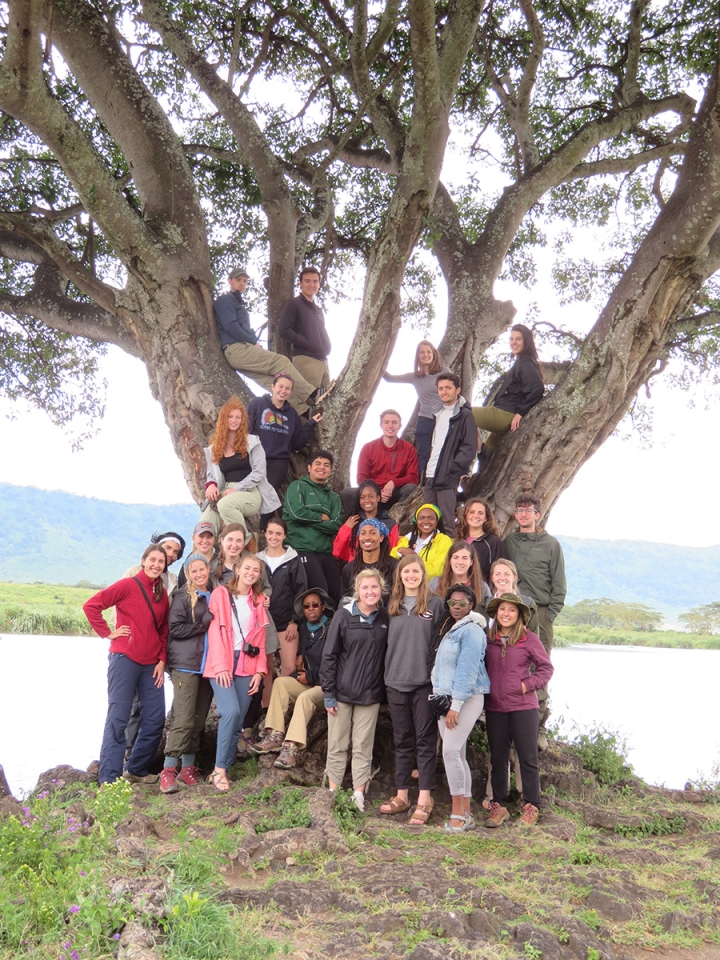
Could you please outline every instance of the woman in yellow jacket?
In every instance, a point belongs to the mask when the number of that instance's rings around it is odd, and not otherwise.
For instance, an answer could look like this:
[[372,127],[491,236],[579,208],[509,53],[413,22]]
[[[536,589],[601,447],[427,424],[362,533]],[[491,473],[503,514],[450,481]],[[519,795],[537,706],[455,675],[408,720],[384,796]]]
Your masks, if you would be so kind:
[[412,529],[409,536],[402,537],[395,548],[391,552],[391,556],[397,558],[410,554],[416,554],[423,560],[428,579],[442,575],[446,556],[453,542],[451,538],[440,531],[439,524],[442,518],[441,511],[433,504],[426,503],[420,506],[414,515]]

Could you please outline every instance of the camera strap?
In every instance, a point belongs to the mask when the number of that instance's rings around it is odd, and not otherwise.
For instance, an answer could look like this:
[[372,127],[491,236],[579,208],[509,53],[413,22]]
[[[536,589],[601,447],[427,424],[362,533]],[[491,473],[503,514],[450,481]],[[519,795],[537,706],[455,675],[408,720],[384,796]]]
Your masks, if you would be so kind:
[[230,600],[234,617],[235,617],[236,623],[242,639],[243,645],[245,644],[246,640],[242,627],[240,623],[238,612],[236,607],[234,595],[230,594]]

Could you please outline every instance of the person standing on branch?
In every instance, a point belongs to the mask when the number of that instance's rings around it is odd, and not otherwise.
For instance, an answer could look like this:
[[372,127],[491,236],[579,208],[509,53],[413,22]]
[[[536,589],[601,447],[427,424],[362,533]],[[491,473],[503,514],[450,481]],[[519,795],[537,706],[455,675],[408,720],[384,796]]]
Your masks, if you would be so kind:
[[230,273],[228,279],[230,290],[214,301],[214,312],[219,334],[221,347],[228,364],[242,374],[252,379],[267,390],[271,389],[274,376],[281,372],[290,373],[293,379],[293,398],[290,402],[299,414],[306,413],[313,402],[314,387],[308,382],[286,357],[263,348],[251,326],[250,319],[243,297],[249,282],[249,275],[243,268],[235,268]]
[[497,445],[502,435],[509,430],[514,432],[519,428],[521,420],[542,398],[544,390],[544,382],[532,331],[524,324],[516,324],[511,327],[510,340],[510,348],[515,358],[513,366],[503,379],[492,406],[476,407],[472,411],[475,422],[479,429],[491,432],[491,436],[485,445],[490,449]]
[[301,268],[299,277],[300,295],[285,302],[278,324],[279,335],[290,345],[293,363],[303,378],[315,388],[326,388],[322,396],[318,397],[316,403],[322,402],[334,387],[336,381],[330,382],[328,359],[331,348],[330,340],[326,329],[323,311],[315,301],[321,282],[319,270],[311,266]]
[[382,378],[388,382],[409,384],[414,387],[418,395],[419,409],[415,430],[415,446],[417,451],[419,476],[422,477],[428,461],[434,424],[434,417],[443,407],[437,392],[436,377],[440,372],[450,372],[444,365],[441,357],[435,347],[426,339],[419,343],[416,351],[414,369],[411,373],[397,375],[385,373]]
[[443,515],[446,532],[453,534],[458,486],[463,478],[469,475],[478,448],[478,436],[471,408],[461,395],[460,379],[454,373],[441,373],[436,378],[438,395],[443,405],[441,411],[436,414],[430,454],[425,474],[424,500],[437,505]]

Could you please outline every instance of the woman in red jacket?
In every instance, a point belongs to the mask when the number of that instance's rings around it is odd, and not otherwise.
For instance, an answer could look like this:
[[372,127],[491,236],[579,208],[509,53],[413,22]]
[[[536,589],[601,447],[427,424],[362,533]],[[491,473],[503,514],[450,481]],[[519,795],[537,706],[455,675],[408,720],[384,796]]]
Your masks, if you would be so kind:
[[259,558],[248,554],[243,556],[236,568],[236,573],[226,586],[219,585],[212,592],[209,607],[213,617],[208,629],[208,650],[203,676],[209,677],[220,717],[217,736],[216,762],[211,781],[218,791],[225,792],[229,790],[227,771],[234,760],[245,717],[252,697],[260,688],[263,676],[267,675],[266,632],[269,620],[260,581],[263,564]]
[[514,743],[521,771],[524,805],[520,821],[524,826],[537,823],[540,800],[540,790],[537,740],[539,717],[537,691],[548,683],[553,673],[552,664],[538,636],[525,628],[532,612],[519,595],[505,592],[487,603],[488,616],[495,618],[490,634],[486,651],[486,667],[490,680],[490,691],[485,702],[486,720],[492,768],[491,776],[493,795],[486,827],[497,827],[510,817],[506,806],[509,789],[508,766],[510,743]]
[[[165,719],[164,676],[168,630],[168,599],[161,577],[167,562],[166,554],[160,546],[152,544],[143,551],[140,572],[135,576],[122,579],[96,594],[85,603],[83,609],[90,624],[98,635],[111,641],[108,670],[108,710],[101,749],[98,779],[99,783],[112,782],[123,775],[123,761],[126,747],[125,731],[136,692],[140,703],[140,726],[124,775],[134,782],[146,776],[160,740]],[[116,610],[116,628],[111,632],[101,612],[114,606]]]

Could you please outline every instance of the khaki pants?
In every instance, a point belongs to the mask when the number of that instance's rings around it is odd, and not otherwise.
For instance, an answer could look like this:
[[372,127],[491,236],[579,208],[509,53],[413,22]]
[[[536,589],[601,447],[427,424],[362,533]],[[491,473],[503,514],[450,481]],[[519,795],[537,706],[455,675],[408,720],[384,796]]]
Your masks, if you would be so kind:
[[486,446],[493,448],[499,442],[500,436],[509,430],[512,420],[515,414],[492,406],[487,406],[483,407],[473,407],[472,412],[476,425],[479,429],[491,432],[491,437],[486,441]]
[[300,372],[303,378],[313,385],[313,389],[322,386],[328,386],[330,382],[329,369],[327,362],[319,360],[303,355],[296,355],[293,359],[293,363]]
[[285,738],[304,747],[307,742],[307,727],[318,707],[323,704],[323,694],[320,686],[308,686],[291,677],[279,677],[274,680],[270,702],[264,726],[274,731],[285,732],[285,715],[290,705],[294,703],[295,705]]
[[202,513],[200,520],[213,524],[217,538],[224,525],[231,523],[240,523],[245,529],[247,537],[249,533],[246,517],[259,515],[262,499],[258,488],[252,490],[236,491],[219,499],[214,503],[210,503]]
[[353,789],[357,790],[368,782],[371,774],[374,737],[380,704],[365,705],[337,704],[337,715],[328,714],[328,745],[326,771],[329,780],[338,785],[342,785],[347,765],[347,753],[349,744],[352,738],[352,777]]
[[224,354],[227,361],[233,368],[246,375],[270,392],[274,376],[282,372],[290,374],[294,381],[290,403],[298,413],[304,413],[308,407],[307,401],[314,388],[295,362],[284,356],[265,349],[257,345],[242,343],[233,343],[224,348]]

